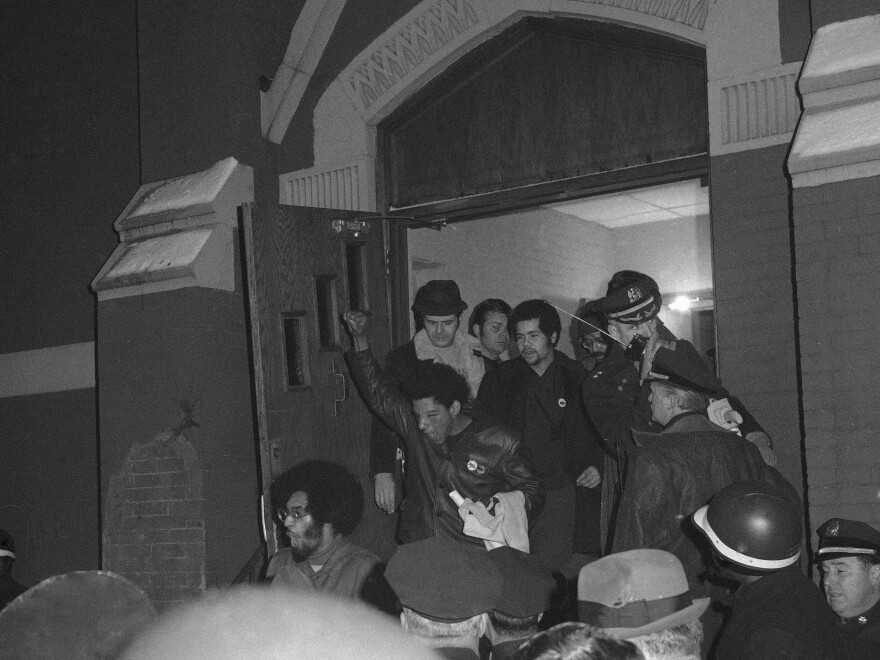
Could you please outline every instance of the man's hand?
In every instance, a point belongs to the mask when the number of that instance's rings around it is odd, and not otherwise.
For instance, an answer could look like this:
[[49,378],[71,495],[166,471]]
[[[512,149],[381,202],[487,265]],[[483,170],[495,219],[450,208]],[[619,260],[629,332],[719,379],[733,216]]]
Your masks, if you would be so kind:
[[395,497],[396,487],[392,473],[377,473],[374,478],[374,489],[375,501],[378,507],[390,515],[395,512]]
[[643,383],[648,376],[652,368],[654,356],[661,347],[675,351],[675,342],[660,339],[659,333],[657,327],[656,319],[651,320],[644,325],[648,331],[648,338],[641,365],[640,376],[640,383]]
[[366,334],[366,327],[367,317],[363,312],[355,310],[351,310],[344,313],[343,318],[345,320],[347,327],[352,339],[352,346],[355,351],[360,351],[369,347],[369,343]]
[[581,487],[594,488],[598,486],[601,482],[601,475],[595,466],[588,466],[576,480],[576,485]]

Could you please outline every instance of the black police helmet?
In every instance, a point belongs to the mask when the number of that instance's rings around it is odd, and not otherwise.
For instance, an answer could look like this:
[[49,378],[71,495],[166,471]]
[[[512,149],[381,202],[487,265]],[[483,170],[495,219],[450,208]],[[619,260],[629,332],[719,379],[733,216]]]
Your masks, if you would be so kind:
[[718,554],[733,564],[746,568],[761,571],[775,571],[796,563],[800,555],[801,541],[801,519],[798,509],[787,496],[786,491],[774,484],[758,481],[745,481],[731,484],[724,488],[706,505],[693,514],[694,523],[707,537]]

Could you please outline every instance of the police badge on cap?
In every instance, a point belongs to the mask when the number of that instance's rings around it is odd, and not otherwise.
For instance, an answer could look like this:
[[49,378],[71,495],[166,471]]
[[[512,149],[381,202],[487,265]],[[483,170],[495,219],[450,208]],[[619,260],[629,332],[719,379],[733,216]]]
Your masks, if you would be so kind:
[[853,556],[877,556],[880,552],[880,532],[863,522],[839,518],[832,518],[821,525],[817,530],[819,538],[819,548],[817,554],[817,559],[822,560],[834,557]]
[[598,302],[597,308],[604,313],[608,319],[628,324],[638,324],[654,318],[659,311],[663,300],[650,278],[645,278],[626,283],[615,289],[610,290],[606,296]]

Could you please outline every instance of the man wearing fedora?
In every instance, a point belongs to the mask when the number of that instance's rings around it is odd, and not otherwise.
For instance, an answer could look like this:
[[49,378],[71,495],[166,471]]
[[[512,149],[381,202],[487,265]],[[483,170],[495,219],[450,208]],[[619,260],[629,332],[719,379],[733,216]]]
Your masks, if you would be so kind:
[[817,559],[820,563],[826,600],[839,618],[838,627],[844,638],[847,657],[861,660],[880,657],[880,532],[863,522],[833,517],[818,528],[819,544]]
[[[427,361],[450,365],[467,379],[472,397],[476,395],[486,369],[480,340],[460,329],[460,315],[468,306],[461,298],[457,284],[451,280],[431,280],[418,290],[412,307],[419,329],[411,340],[391,351],[386,358],[385,378],[393,385],[399,386],[416,371],[419,362]],[[401,438],[379,420],[374,420],[371,428],[370,447],[370,468],[374,481],[374,493],[377,506],[390,514],[395,511],[399,498],[394,478],[397,458],[403,458]]]
[[709,606],[710,598],[693,598],[682,564],[672,553],[654,549],[638,549],[608,555],[581,569],[578,581],[578,613],[581,621],[603,629],[607,634],[634,642],[642,651],[647,660],[700,660],[703,630],[700,618]]

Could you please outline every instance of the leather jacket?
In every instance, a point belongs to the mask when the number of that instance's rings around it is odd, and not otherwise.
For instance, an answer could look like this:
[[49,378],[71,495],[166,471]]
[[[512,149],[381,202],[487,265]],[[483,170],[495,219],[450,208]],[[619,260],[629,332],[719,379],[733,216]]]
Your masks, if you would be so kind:
[[532,466],[521,456],[519,434],[512,428],[499,424],[476,407],[466,412],[473,420],[464,430],[439,445],[432,444],[418,428],[409,402],[399,389],[386,380],[370,349],[358,352],[348,351],[347,357],[351,374],[367,404],[405,440],[407,451],[406,487],[408,495],[401,505],[398,534],[401,543],[409,543],[441,533],[472,543],[483,545],[483,540],[465,536],[462,532],[463,523],[449,494],[453,489],[465,498],[485,500],[497,493],[519,490],[524,494],[526,511],[530,521],[535,518],[543,506],[545,494]]

